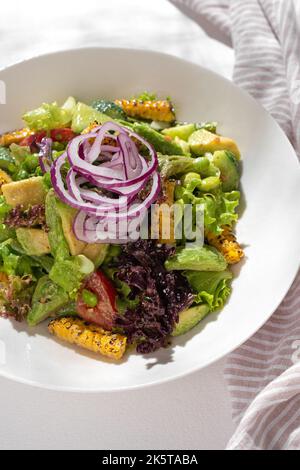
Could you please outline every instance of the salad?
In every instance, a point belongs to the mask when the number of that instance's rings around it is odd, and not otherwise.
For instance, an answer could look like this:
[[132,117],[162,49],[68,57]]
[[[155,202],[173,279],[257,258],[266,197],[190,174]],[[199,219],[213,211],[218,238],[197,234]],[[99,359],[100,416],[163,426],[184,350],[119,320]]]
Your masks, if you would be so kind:
[[173,337],[185,334],[211,312],[222,309],[231,292],[232,266],[245,256],[233,233],[240,197],[239,148],[234,140],[220,135],[214,122],[178,122],[171,99],[160,99],[146,92],[136,98],[111,100],[98,99],[88,105],[69,97],[61,107],[56,103],[44,103],[38,108],[23,114],[24,128],[0,135],[0,316],[27,323],[32,330],[43,321],[50,333],[60,340],[80,346],[115,360],[122,359],[127,349],[147,354],[169,345]]

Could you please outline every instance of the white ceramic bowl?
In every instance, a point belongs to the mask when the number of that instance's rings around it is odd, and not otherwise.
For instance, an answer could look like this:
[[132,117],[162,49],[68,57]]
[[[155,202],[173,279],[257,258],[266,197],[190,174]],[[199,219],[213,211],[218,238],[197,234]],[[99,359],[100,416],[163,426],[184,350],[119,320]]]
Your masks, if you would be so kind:
[[0,374],[19,381],[47,388],[70,391],[109,391],[134,388],[159,383],[182,376],[204,367],[233,350],[257,331],[269,318],[286,294],[296,274],[299,263],[300,241],[300,175],[298,162],[294,151],[281,129],[259,104],[227,80],[201,67],[170,56],[152,52],[133,50],[91,48],[50,54],[17,64],[0,72],[0,79],[7,84],[7,105],[0,105],[0,132],[16,128],[22,124],[20,117],[24,111],[36,107],[42,103],[56,100],[61,102],[70,94],[87,103],[96,98],[130,97],[140,91],[152,90],[163,96],[171,96],[176,104],[179,119],[190,121],[217,120],[221,133],[237,139],[243,155],[242,185],[244,196],[243,214],[237,228],[238,238],[245,247],[246,258],[233,283],[233,293],[228,303],[221,313],[211,315],[190,333],[174,341],[172,347],[148,356],[131,355],[117,364],[58,342],[47,335],[47,323],[31,330],[22,324],[14,324],[6,320],[0,319]]

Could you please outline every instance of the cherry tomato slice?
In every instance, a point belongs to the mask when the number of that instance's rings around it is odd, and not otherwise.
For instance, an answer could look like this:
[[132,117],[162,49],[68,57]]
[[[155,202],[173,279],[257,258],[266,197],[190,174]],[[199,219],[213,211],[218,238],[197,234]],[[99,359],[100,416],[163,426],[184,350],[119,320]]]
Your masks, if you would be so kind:
[[[78,296],[77,303],[77,311],[80,316],[87,321],[93,322],[107,330],[111,330],[115,324],[115,320],[117,316],[116,299],[117,296],[116,291],[113,285],[100,270],[90,275],[86,280]],[[97,296],[98,302],[95,307],[89,307],[84,301],[82,297],[82,292],[84,289],[88,290]]]

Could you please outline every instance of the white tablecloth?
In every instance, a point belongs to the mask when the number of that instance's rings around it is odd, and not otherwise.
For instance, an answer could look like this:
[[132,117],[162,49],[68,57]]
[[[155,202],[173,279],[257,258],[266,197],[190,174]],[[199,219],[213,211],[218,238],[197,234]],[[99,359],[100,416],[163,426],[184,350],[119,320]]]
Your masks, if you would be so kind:
[[[167,384],[138,391],[109,394],[81,395],[52,392],[29,387],[0,378],[0,449],[161,449],[223,449],[233,431],[228,397],[223,380],[222,372],[224,361],[220,362],[187,378]],[[88,45],[138,47],[163,51],[183,57],[204,65],[230,78],[233,65],[233,52],[228,48],[208,38],[196,24],[186,18],[165,0],[152,0],[148,2],[139,0],[97,0],[65,2],[55,0],[46,4],[31,0],[11,0],[1,5],[0,26],[0,67],[27,57],[50,51]]]

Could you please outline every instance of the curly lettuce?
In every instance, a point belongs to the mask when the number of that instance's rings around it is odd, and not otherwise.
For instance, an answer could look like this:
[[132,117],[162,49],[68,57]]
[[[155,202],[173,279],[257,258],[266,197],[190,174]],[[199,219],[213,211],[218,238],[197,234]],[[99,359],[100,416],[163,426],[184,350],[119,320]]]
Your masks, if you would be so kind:
[[208,194],[203,196],[199,202],[204,204],[204,224],[206,229],[215,233],[218,234],[222,232],[222,225],[231,225],[238,220],[238,215],[236,211],[240,201],[240,191],[233,191],[228,193],[224,193],[220,191],[217,195]]
[[4,220],[7,214],[10,212],[11,208],[6,202],[4,196],[0,196],[0,243],[1,243],[8,239],[16,237],[15,236],[15,230],[10,228],[5,224],[4,225]]
[[[120,280],[116,276],[118,269],[110,267],[104,265],[102,268],[105,274],[113,283],[116,289],[117,293],[117,297],[116,302],[117,308],[120,314],[124,314],[128,308],[132,310],[136,308],[139,304],[140,300],[137,296],[133,296],[132,291],[129,285],[125,282]],[[107,258],[109,262],[113,259],[111,257]]]
[[39,279],[38,283],[34,292],[32,299],[32,307],[27,317],[27,321],[30,326],[35,326],[39,323],[46,319],[47,317],[66,305],[69,301],[69,297],[63,290],[61,287],[52,282],[50,278],[46,275]]
[[17,321],[21,322],[26,318],[30,309],[32,296],[35,287],[35,283],[30,275],[22,277],[11,275],[6,278],[2,279],[0,293],[0,316],[13,318]]
[[23,119],[30,129],[37,131],[45,130],[49,130],[57,128],[63,128],[67,126],[71,123],[73,114],[73,110],[69,108],[61,107],[55,102],[51,103],[43,103],[40,107],[35,109],[28,112],[23,115]]
[[7,147],[1,147],[0,145],[0,169],[1,169],[10,173],[13,173],[15,170],[15,161],[13,156],[10,151]]
[[38,279],[43,273],[48,272],[52,269],[53,261],[51,257],[47,256],[28,256],[26,254],[17,240],[12,238],[0,243],[0,271],[10,276],[26,276],[30,275],[33,279]]
[[224,305],[231,292],[230,282],[233,276],[230,270],[225,270],[220,272],[213,272],[185,271],[183,275],[187,278],[190,285],[195,294],[194,303],[199,304],[206,304],[209,308],[211,312],[217,310],[221,309]]
[[185,204],[202,205],[204,209],[204,225],[205,229],[217,234],[222,233],[222,225],[231,225],[238,220],[238,215],[236,211],[240,201],[240,191],[234,191],[225,193],[220,190],[213,193],[201,194],[196,194],[188,188],[182,188],[180,195],[181,199],[177,202],[181,201]]

